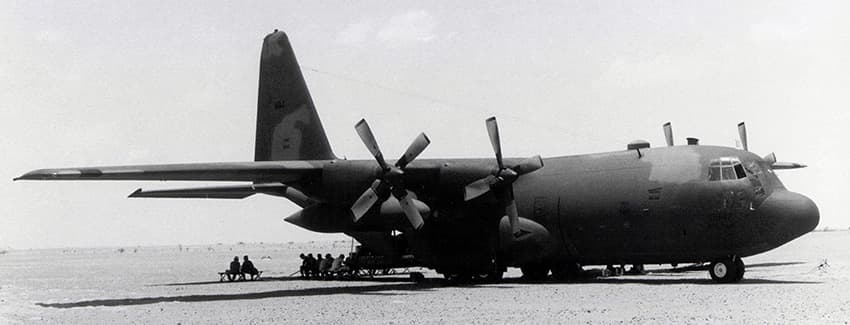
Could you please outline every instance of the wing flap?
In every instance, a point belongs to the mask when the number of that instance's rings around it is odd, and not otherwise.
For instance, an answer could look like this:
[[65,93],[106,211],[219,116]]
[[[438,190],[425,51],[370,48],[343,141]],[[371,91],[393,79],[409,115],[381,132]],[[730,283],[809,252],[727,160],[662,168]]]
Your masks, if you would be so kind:
[[140,188],[133,192],[127,197],[134,198],[183,198],[206,199],[242,199],[257,194],[264,194],[283,197],[302,207],[306,207],[318,203],[318,201],[306,195],[302,192],[296,189],[281,183],[265,183],[263,184],[254,184],[227,186],[201,187],[146,191]]
[[237,186],[235,187],[212,187],[190,188],[180,189],[158,190],[151,190],[147,191],[140,188],[135,191],[128,196],[130,198],[184,198],[207,199],[242,199],[258,193],[247,186]]

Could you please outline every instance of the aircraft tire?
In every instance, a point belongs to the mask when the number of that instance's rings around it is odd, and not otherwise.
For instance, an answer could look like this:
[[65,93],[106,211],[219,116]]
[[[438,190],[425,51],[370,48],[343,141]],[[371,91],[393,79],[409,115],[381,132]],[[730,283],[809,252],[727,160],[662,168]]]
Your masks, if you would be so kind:
[[543,265],[539,265],[535,264],[536,265],[529,265],[520,268],[523,274],[523,279],[530,281],[545,281],[549,273],[549,268]]
[[[709,268],[709,273],[713,281],[720,283],[732,283],[740,280],[739,275],[743,277],[743,267],[739,267],[738,262],[733,260],[732,258],[723,258],[716,261],[712,262]],[[739,261],[741,259],[735,259]],[[743,265],[741,261],[741,265]]]
[[735,263],[736,270],[737,270],[735,278],[733,282],[738,282],[742,280],[745,272],[745,266],[742,260],[743,259],[737,258],[734,263]]
[[573,262],[569,262],[553,266],[551,270],[553,278],[559,281],[571,281],[576,280],[581,277],[583,271],[581,265]]

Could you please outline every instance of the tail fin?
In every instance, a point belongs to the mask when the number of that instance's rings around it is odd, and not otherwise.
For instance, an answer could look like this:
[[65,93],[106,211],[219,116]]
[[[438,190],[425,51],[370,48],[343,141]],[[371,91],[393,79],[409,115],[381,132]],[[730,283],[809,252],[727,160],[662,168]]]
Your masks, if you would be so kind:
[[255,154],[255,161],[294,160],[316,160],[335,159],[327,138],[289,41],[285,33],[276,30],[264,38],[260,63]]

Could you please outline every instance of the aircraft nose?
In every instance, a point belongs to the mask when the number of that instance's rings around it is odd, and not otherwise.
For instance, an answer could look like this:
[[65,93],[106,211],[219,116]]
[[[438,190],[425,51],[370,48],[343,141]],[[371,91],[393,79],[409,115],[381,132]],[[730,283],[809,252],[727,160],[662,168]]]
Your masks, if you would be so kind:
[[815,229],[819,222],[819,211],[816,205],[812,200],[805,196],[794,192],[786,191],[776,191],[766,200],[762,206],[769,217],[778,219],[787,233],[795,238]]

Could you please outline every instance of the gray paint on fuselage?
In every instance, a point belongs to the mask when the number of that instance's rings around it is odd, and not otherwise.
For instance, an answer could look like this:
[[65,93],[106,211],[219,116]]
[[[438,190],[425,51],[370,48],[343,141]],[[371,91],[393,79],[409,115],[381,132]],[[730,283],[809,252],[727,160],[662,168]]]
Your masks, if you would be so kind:
[[[769,168],[757,155],[733,148],[710,146],[676,146],[641,149],[639,156],[636,150],[629,150],[595,154],[546,158],[542,169],[522,176],[513,184],[520,216],[542,224],[551,234],[551,245],[548,250],[557,260],[571,260],[589,264],[694,262],[727,255],[749,256],[778,246],[803,233],[778,238],[774,234],[779,230],[778,220],[752,209],[757,207],[751,177],[726,181],[708,181],[708,167],[711,160],[723,157],[736,157],[744,164],[757,163],[762,170],[760,182],[767,192],[785,189]],[[441,218],[470,218],[470,224],[478,224],[480,218],[491,218],[496,225],[500,217],[493,196],[489,194],[469,202],[463,202],[463,186],[492,172],[497,168],[493,159],[478,159],[416,160],[406,168],[406,183]],[[367,188],[378,174],[377,164],[370,160],[337,160],[325,165],[321,185],[310,190],[325,201],[345,209]],[[363,218],[365,224],[357,226],[359,231],[367,231],[365,225],[386,226],[387,216],[379,216],[374,212]],[[392,216],[392,224],[405,226],[404,216]],[[508,166],[518,163],[522,158],[505,159]],[[342,212],[337,218],[351,218]]]

